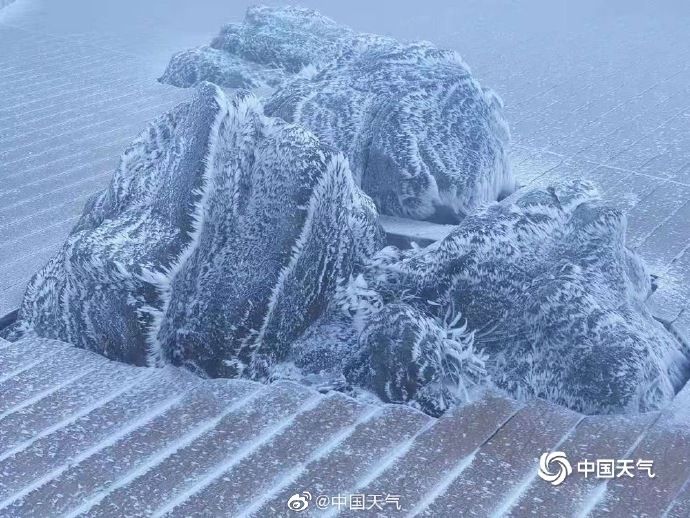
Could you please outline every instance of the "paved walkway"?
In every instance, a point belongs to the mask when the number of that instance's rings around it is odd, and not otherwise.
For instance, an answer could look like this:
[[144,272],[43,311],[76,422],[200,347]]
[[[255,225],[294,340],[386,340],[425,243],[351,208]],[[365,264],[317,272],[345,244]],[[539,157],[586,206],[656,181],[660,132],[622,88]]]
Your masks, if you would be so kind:
[[[324,395],[298,384],[282,382],[267,386],[252,382],[226,379],[202,380],[173,366],[163,369],[131,367],[57,341],[27,340],[11,343],[0,340],[0,514],[5,517],[86,516],[289,516],[287,501],[295,493],[308,491],[313,495],[399,495],[400,513],[389,503],[380,516],[456,517],[459,508],[469,516],[547,516],[556,511],[563,516],[591,511],[594,516],[660,515],[666,509],[671,517],[686,517],[690,503],[690,438],[689,417],[690,389],[685,389],[667,411],[636,416],[586,417],[540,400],[521,403],[487,392],[475,402],[435,420],[404,405],[369,405],[337,393]],[[573,462],[601,458],[654,460],[655,480],[633,469],[634,478],[599,479],[576,472],[557,488],[537,477],[538,458],[543,451],[562,449]],[[334,516],[333,507],[327,512],[308,512],[306,516]],[[363,513],[345,511],[340,515],[357,517]]]
[[[515,142],[515,168],[522,183],[547,181],[552,178],[581,176],[595,178],[610,201],[629,210],[629,243],[641,253],[659,277],[659,288],[650,301],[659,315],[690,342],[690,42],[686,33],[690,20],[690,4],[677,0],[660,7],[636,0],[597,1],[541,0],[526,4],[503,0],[431,1],[402,3],[398,1],[329,3],[301,1],[356,29],[390,34],[400,38],[424,38],[460,51],[481,81],[503,95]],[[63,240],[88,195],[105,185],[124,145],[152,118],[185,95],[154,83],[172,51],[207,42],[224,21],[240,20],[248,2],[205,1],[171,0],[164,3],[123,0],[105,3],[82,0],[18,0],[0,13],[0,89],[4,96],[0,111],[0,316],[18,305],[26,281]]]

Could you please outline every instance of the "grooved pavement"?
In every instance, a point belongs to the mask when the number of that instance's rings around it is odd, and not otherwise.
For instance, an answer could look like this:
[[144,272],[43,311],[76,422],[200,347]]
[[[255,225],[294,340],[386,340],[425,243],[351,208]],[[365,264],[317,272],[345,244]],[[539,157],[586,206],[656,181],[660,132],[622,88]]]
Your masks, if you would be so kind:
[[[518,402],[491,391],[479,392],[473,402],[435,419],[407,406],[366,403],[338,393],[323,394],[293,382],[282,381],[268,385],[233,379],[204,380],[174,366],[158,369],[125,365],[58,341],[30,338],[12,343],[0,340],[0,393],[10,396],[0,400],[0,514],[4,517],[89,516],[295,516],[286,506],[290,496],[308,490],[313,498],[305,516],[412,516],[457,517],[460,509],[472,516],[513,516],[540,515],[558,510],[572,514],[591,509],[597,515],[642,509],[649,515],[681,516],[688,503],[690,432],[688,425],[689,387],[665,410],[636,416],[584,416],[541,400]],[[637,478],[596,479],[575,471],[557,488],[537,477],[538,459],[543,451],[564,450],[572,461],[610,457],[654,460],[655,479]],[[350,495],[366,495],[365,513],[352,506]],[[317,496],[330,497],[325,509],[316,508]],[[380,495],[375,505],[371,495]]]

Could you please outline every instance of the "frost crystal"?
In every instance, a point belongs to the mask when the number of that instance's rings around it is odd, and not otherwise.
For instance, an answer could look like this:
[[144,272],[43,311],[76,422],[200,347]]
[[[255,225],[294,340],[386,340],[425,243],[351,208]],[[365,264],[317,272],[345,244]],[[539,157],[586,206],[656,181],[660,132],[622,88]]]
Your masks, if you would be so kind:
[[457,52],[439,49],[427,42],[403,44],[390,38],[356,33],[312,11],[303,9],[258,7],[249,10],[244,23],[226,26],[210,46],[183,52],[173,58],[161,80],[180,86],[190,86],[201,80],[213,81],[225,87],[257,88],[268,85],[280,88],[266,101],[266,113],[304,126],[348,156],[357,183],[372,197],[381,213],[444,222],[458,222],[469,212],[514,190],[515,182],[508,161],[509,132],[503,117],[501,102],[495,94],[479,85]]

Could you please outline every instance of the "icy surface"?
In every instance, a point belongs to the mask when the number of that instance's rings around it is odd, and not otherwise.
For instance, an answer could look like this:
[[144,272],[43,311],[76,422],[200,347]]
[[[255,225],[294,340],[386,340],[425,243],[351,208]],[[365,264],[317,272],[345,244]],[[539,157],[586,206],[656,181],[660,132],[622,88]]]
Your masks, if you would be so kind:
[[317,67],[331,60],[350,46],[355,34],[348,29],[338,26],[335,22],[313,10],[294,7],[280,7],[256,6],[248,9],[243,22],[225,25],[209,45],[180,52],[174,55],[160,80],[181,87],[195,86],[202,81],[210,81],[227,88],[255,88],[263,86],[276,87],[287,77],[298,73],[308,66]]
[[[644,303],[651,290],[650,277],[639,257],[625,247],[625,220],[620,211],[599,203],[592,185],[582,181],[525,191],[516,196],[512,203],[495,205],[467,218],[443,240],[424,249],[402,251],[392,248],[383,249],[365,270],[360,285],[366,286],[366,297],[361,297],[365,308],[378,298],[379,307],[402,300],[420,309],[423,314],[394,311],[387,316],[386,332],[403,341],[405,331],[400,320],[418,320],[406,327],[423,326],[428,315],[440,320],[449,307],[466,319],[467,328],[473,332],[474,348],[486,358],[486,371],[494,383],[519,398],[539,396],[585,413],[643,412],[667,403],[687,377],[688,361],[679,343],[652,317]],[[380,342],[367,343],[368,333],[364,331],[359,345],[371,349],[370,356],[376,357]],[[377,370],[377,362],[371,362],[371,371]],[[467,356],[476,364],[477,356]],[[371,325],[382,326],[373,319]]]
[[357,263],[361,263],[378,248],[381,235],[372,201],[355,186],[345,160],[302,128],[264,117],[260,105],[252,96],[228,100],[216,86],[203,84],[193,99],[156,120],[126,151],[110,187],[91,201],[61,251],[32,279],[21,308],[18,328],[61,339],[120,360],[138,364],[168,361],[214,376],[263,375],[266,367],[285,356],[290,343],[322,312],[339,279],[348,277]]
[[180,86],[189,86],[206,79],[231,88],[281,87],[266,103],[266,114],[304,125],[347,155],[358,184],[374,199],[381,213],[454,223],[478,206],[513,190],[515,186],[508,162],[509,131],[503,118],[501,101],[494,93],[480,86],[456,51],[439,49],[427,42],[404,44],[390,38],[354,32],[313,11],[304,9],[259,7],[249,9],[244,23],[226,26],[210,46],[190,50],[174,56],[161,80]]

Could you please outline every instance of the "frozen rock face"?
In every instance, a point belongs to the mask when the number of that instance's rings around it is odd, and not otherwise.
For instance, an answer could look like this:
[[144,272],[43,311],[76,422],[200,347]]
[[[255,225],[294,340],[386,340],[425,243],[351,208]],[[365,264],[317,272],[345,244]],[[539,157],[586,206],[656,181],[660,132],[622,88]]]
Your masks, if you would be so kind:
[[369,388],[385,401],[398,403],[407,402],[434,416],[438,416],[455,404],[470,400],[469,390],[487,380],[483,357],[474,350],[472,333],[466,333],[464,327],[454,329],[444,325],[424,311],[403,303],[391,303],[373,316],[359,337],[357,351],[345,364],[344,374],[347,380],[356,385]]
[[[287,361],[298,370],[297,374],[288,371],[289,376],[323,389],[338,389],[362,397],[369,392],[385,402],[408,404],[437,417],[452,406],[465,403],[472,399],[474,390],[489,383],[484,356],[475,349],[473,334],[451,308],[429,303],[407,293],[383,289],[380,293],[370,289],[361,273],[339,288],[328,312],[294,343]],[[390,248],[379,253],[376,263],[389,252]]]
[[297,73],[308,66],[317,66],[332,59],[347,46],[354,35],[351,31],[338,25],[333,21],[313,10],[294,7],[278,7],[256,6],[248,9],[244,22],[225,25],[210,45],[177,53],[172,58],[160,81],[180,87],[194,86],[203,81],[210,81],[227,88],[245,88],[274,87],[289,76]]
[[249,9],[244,23],[227,26],[210,46],[191,50],[175,55],[161,80],[180,86],[190,86],[201,80],[210,80],[224,86],[253,88],[267,85],[280,87],[266,102],[266,113],[304,126],[347,155],[358,185],[371,196],[381,213],[412,218],[454,223],[478,207],[513,191],[516,185],[508,162],[509,132],[503,117],[501,102],[495,94],[479,85],[456,52],[439,49],[426,42],[403,44],[389,38],[355,33],[312,11],[302,9],[261,7]]
[[287,355],[291,344],[322,312],[335,292],[338,279],[346,278],[380,246],[381,234],[374,205],[355,185],[345,159],[303,128],[265,117],[259,103],[252,97],[238,97],[230,102],[216,86],[204,83],[192,99],[156,121],[126,150],[110,187],[92,201],[61,251],[32,279],[21,308],[16,333],[29,331],[70,342],[134,364],[172,362],[211,376],[264,377],[272,365]]
[[480,87],[456,53],[440,50],[427,43],[403,44],[385,41],[371,45],[365,50],[335,60],[311,77],[294,79],[276,92],[266,103],[266,114],[304,125],[347,155],[358,184],[371,196],[382,213],[412,218],[457,223],[464,215],[514,189],[514,183],[507,157],[509,135],[498,98]]
[[[539,396],[585,413],[632,413],[654,409],[669,401],[686,376],[689,362],[676,341],[650,314],[643,303],[651,291],[649,276],[639,258],[624,247],[625,221],[620,212],[597,203],[593,187],[585,182],[525,192],[510,205],[495,205],[466,219],[447,238],[427,248],[405,251],[387,248],[377,255],[363,276],[368,290],[381,294],[382,301],[408,299],[423,309],[421,313],[397,312],[387,317],[391,324],[383,327],[389,335],[403,336],[408,330],[424,326],[429,314],[449,306],[462,315],[474,336],[474,346],[486,359],[486,370],[494,383],[519,398]],[[393,346],[377,336],[382,326],[374,320],[371,345],[360,341],[374,360],[368,382],[374,389],[380,385],[377,366]]]

